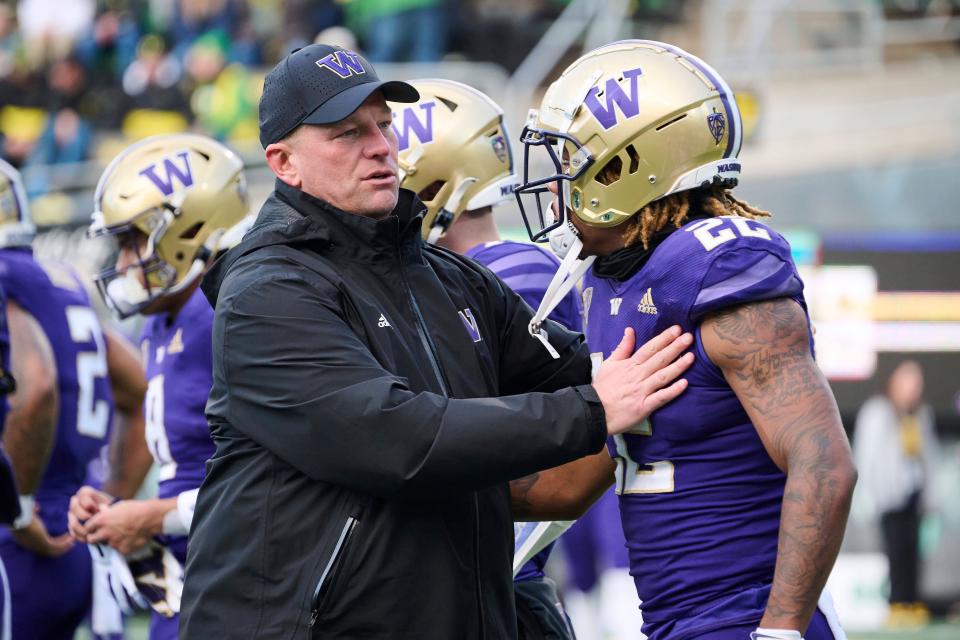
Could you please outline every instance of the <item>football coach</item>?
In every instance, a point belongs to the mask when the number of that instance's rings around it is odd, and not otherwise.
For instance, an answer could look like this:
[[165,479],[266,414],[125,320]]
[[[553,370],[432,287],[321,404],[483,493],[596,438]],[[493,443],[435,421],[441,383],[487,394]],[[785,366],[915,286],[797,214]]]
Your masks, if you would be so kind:
[[405,82],[382,82],[367,61],[351,51],[315,44],[291,53],[267,75],[259,109],[260,139],[277,182],[250,233],[204,277],[203,290],[214,307],[214,382],[206,411],[216,448],[199,494],[190,537],[180,625],[180,638],[499,640],[517,637],[511,571],[513,536],[509,480],[599,452],[608,434],[623,432],[682,391],[688,357],[675,360],[690,342],[676,328],[634,352],[632,332],[591,381],[591,360],[581,336],[548,322],[549,339],[561,356],[555,360],[527,330],[533,311],[485,267],[421,240],[422,205],[412,193],[398,189],[397,146],[386,101],[414,102],[418,92]]

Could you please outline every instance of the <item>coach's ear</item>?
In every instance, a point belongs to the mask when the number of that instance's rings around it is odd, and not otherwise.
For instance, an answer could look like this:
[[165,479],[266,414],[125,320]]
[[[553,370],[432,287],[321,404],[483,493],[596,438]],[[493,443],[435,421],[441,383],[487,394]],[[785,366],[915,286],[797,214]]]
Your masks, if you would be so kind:
[[292,187],[299,189],[302,183],[302,179],[296,166],[291,160],[291,156],[295,149],[291,143],[292,135],[269,145],[265,148],[265,155],[268,166],[280,180]]

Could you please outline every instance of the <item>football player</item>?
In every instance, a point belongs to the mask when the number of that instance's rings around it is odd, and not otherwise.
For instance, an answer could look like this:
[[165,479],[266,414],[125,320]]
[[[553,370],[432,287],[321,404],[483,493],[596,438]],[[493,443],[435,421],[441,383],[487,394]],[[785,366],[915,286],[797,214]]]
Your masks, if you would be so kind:
[[[566,255],[557,278],[559,292],[587,268],[583,291],[587,341],[598,360],[614,349],[627,326],[635,328],[639,342],[675,323],[695,335],[688,391],[629,432],[608,441],[634,581],[643,604],[644,632],[653,640],[831,639],[844,637],[828,600],[820,597],[842,540],[856,473],[833,395],[815,361],[803,287],[783,236],[759,221],[769,215],[736,198],[731,191],[739,178],[742,126],[733,93],[716,71],[693,55],[668,44],[634,40],[608,44],[577,59],[549,88],[521,136],[525,149],[524,183],[516,193],[533,240],[549,239]],[[537,161],[548,170],[537,176]]]
[[[118,251],[116,262],[99,273],[96,283],[105,301],[121,319],[138,313],[147,316],[140,343],[147,381],[145,409],[147,445],[159,469],[158,497],[152,499],[115,501],[110,494],[83,486],[71,503],[71,533],[84,542],[108,545],[154,575],[133,574],[141,585],[159,584],[161,593],[149,598],[154,610],[150,624],[150,639],[177,638],[180,581],[196,497],[205,472],[205,461],[215,452],[203,411],[212,382],[211,333],[213,310],[199,289],[200,277],[221,250],[238,241],[249,222],[245,179],[240,158],[220,143],[197,134],[159,135],[134,144],[115,158],[103,173],[96,190],[90,235],[114,238]],[[170,555],[181,565],[170,567]]]
[[[0,531],[0,552],[10,583],[12,637],[25,639],[70,638],[90,608],[92,559],[85,548],[75,546],[66,529],[69,497],[83,484],[89,461],[97,455],[107,438],[116,407],[124,420],[116,436],[118,443],[129,442],[129,433],[143,433],[141,410],[144,386],[135,351],[123,339],[102,329],[79,277],[67,265],[35,259],[30,246],[34,233],[20,176],[12,166],[0,162],[0,284],[6,293],[14,375],[22,382],[13,397],[5,425],[4,442],[13,465],[20,494],[21,514],[10,530]],[[135,490],[145,470],[127,474],[119,485],[126,491]],[[44,352],[53,354],[47,363]]]
[[[16,391],[16,380],[11,373],[12,369],[10,354],[10,336],[7,324],[7,302],[5,293],[0,286],[0,437],[3,430],[9,407],[8,396]],[[12,466],[1,442],[0,444],[0,524],[10,526],[16,523],[21,512],[19,496]],[[38,327],[27,317],[21,315],[26,331],[43,348],[24,351],[21,347],[19,355],[23,362],[28,362],[44,375],[46,371],[52,371],[54,366],[49,346]],[[6,571],[0,556],[0,640],[11,640],[10,609],[10,591]],[[49,420],[38,426],[52,432],[55,425],[53,420]],[[55,392],[52,384],[48,384],[43,391],[53,396],[50,400],[56,402]],[[27,346],[31,343],[24,342],[20,343]],[[24,366],[20,365],[21,372]]]
[[[398,138],[401,187],[416,192],[427,208],[422,224],[422,235],[427,241],[473,259],[488,267],[535,309],[539,305],[560,262],[549,252],[533,244],[502,240],[494,219],[493,206],[513,200],[513,190],[519,182],[514,172],[513,154],[500,107],[484,93],[461,83],[440,79],[411,80],[421,99],[414,104],[394,104],[394,129]],[[555,588],[542,572],[556,538],[570,522],[551,523],[520,523],[516,524],[515,588],[520,638],[570,638],[572,633]],[[580,300],[570,291],[550,314],[550,318],[573,330],[582,331]],[[526,480],[518,480],[513,486],[522,487]]]

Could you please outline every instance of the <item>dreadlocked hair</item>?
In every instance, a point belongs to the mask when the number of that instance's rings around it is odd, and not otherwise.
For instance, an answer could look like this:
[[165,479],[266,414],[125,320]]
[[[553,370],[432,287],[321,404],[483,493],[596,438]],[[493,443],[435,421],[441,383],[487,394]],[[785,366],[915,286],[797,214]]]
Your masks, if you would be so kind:
[[720,186],[709,187],[680,191],[649,203],[638,211],[624,232],[625,246],[630,246],[640,241],[645,249],[649,247],[649,243],[654,234],[664,228],[668,223],[677,228],[681,227],[688,218],[691,210],[701,211],[711,217],[731,215],[752,219],[771,217],[769,212],[755,207],[733,196],[728,188]]

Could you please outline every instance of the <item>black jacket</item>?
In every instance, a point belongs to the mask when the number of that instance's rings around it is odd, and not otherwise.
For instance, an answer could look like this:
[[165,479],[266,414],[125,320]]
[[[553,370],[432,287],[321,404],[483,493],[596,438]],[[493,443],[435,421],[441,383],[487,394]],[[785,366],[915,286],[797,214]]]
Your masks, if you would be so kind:
[[216,448],[200,492],[191,532],[180,626],[181,639],[280,638],[499,640],[517,636],[510,568],[514,541],[507,481],[599,451],[606,437],[600,401],[588,382],[591,362],[582,337],[551,323],[551,340],[563,356],[556,361],[526,332],[532,310],[488,270],[463,257],[420,241],[421,203],[404,190],[394,214],[380,221],[345,213],[279,182],[244,241],[218,262],[204,280],[202,288],[216,308],[213,334],[215,379],[206,410]]

